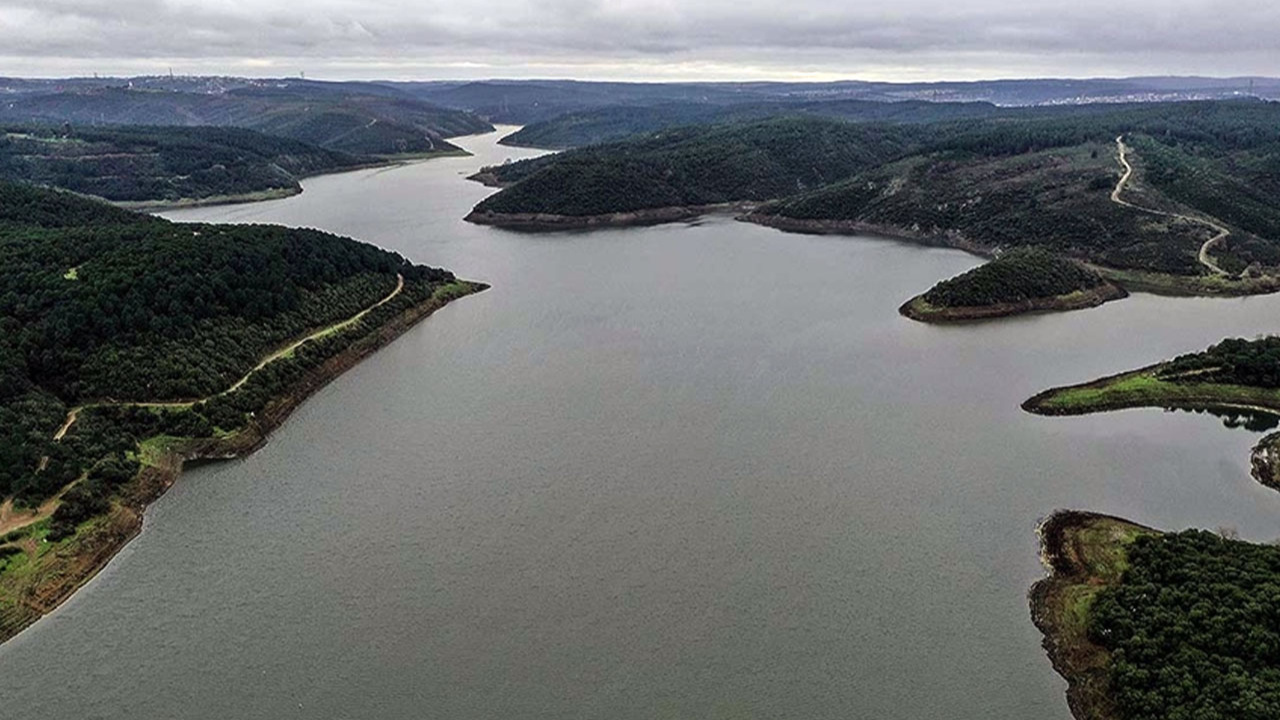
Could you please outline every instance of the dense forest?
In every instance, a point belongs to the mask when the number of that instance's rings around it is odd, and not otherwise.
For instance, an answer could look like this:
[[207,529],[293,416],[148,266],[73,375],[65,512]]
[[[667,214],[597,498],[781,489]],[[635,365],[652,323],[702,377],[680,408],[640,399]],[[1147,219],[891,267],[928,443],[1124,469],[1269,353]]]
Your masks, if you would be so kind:
[[148,127],[84,128],[67,125],[58,128],[10,127],[0,132],[0,179],[31,182],[122,202],[143,202],[193,200],[276,191],[299,191],[299,177],[358,166],[374,159],[237,128],[197,127]]
[[1253,340],[1237,339],[1226,339],[1202,352],[1180,356],[1167,363],[1159,370],[1158,375],[1164,380],[1240,385],[1253,387],[1280,388],[1280,336],[1267,336]]
[[161,89],[136,89],[126,86],[74,88],[19,94],[0,105],[0,123],[63,125],[213,126],[245,128],[342,152],[365,155],[393,155],[461,152],[443,138],[489,131],[493,126],[469,112],[441,107],[391,89],[355,84],[280,81],[240,86],[217,92],[195,92]]
[[1128,565],[1119,584],[1105,588],[1098,595],[1089,613],[1089,636],[1110,651],[1108,673],[1111,693],[1121,720],[1269,720],[1280,716],[1280,548],[1233,541],[1200,530],[1174,534],[1138,537],[1128,549]]
[[896,126],[862,126],[821,119],[783,118],[736,125],[686,128],[489,169],[501,183],[516,183],[476,206],[480,213],[545,213],[579,216],[683,205],[707,205],[734,201],[763,200],[826,185],[904,153],[910,135]]
[[[103,481],[86,483],[78,493],[108,488],[128,471],[139,441],[156,434],[199,436],[235,429],[293,378],[337,350],[348,340],[340,332],[303,345],[285,359],[268,365],[234,393],[219,396],[273,350],[306,333],[352,316],[393,292],[401,275],[405,290],[361,322],[370,326],[409,303],[421,302],[454,277],[446,271],[413,265],[397,254],[323,232],[267,226],[179,225],[61,192],[0,181],[0,434],[0,498],[13,496],[20,506],[33,506],[84,474]],[[80,418],[62,441],[52,439],[70,409],[83,404]],[[118,407],[120,402],[179,403],[169,407]]]
[[1097,287],[1106,282],[1099,274],[1074,262],[1038,248],[1029,247],[1012,250],[981,266],[953,278],[940,282],[923,295],[924,300],[934,307],[969,307],[1021,302],[1027,300],[1054,297]]

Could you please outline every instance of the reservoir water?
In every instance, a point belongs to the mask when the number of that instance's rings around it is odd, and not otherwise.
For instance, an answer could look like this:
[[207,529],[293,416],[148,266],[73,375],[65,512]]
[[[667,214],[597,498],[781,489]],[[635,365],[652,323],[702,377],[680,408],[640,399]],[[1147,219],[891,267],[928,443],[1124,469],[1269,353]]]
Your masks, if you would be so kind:
[[463,178],[481,165],[528,155],[487,135],[460,140],[473,156],[310,179],[304,194],[283,201],[173,212],[172,219],[308,225],[346,234],[492,284],[494,289],[450,306],[321,391],[250,458],[191,470],[149,511],[144,532],[74,599],[0,649],[0,708],[4,717],[271,719],[298,718],[600,719],[705,718],[1068,720],[1063,683],[1050,669],[1028,615],[1025,592],[1040,575],[1035,522],[1054,508],[1094,509],[1165,528],[1229,526],[1258,542],[1280,537],[1280,496],[1249,479],[1247,451],[1258,436],[1207,415],[1141,410],[1057,420],[1023,414],[1018,403],[1040,389],[1140,366],[1232,336],[1278,330],[1280,296],[1223,300],[1135,297],[1092,310],[948,328],[915,324],[895,312],[907,297],[979,262],[969,255],[872,238],[796,236],[715,216],[688,225],[531,235],[468,225],[460,220],[490,190]]

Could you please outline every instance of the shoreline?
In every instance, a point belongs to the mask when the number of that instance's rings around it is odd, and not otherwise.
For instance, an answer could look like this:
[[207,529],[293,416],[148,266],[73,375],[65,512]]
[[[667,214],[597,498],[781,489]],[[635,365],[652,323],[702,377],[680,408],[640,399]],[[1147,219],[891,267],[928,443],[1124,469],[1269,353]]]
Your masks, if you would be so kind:
[[1043,298],[1034,298],[1014,303],[1000,303],[982,306],[938,307],[930,305],[924,298],[923,293],[910,299],[899,308],[899,314],[920,322],[942,324],[973,322],[1029,314],[1077,310],[1098,307],[1108,302],[1128,297],[1130,293],[1123,288],[1108,282],[1100,286],[1067,294]]
[[1109,720],[1116,715],[1108,693],[1106,667],[1110,656],[1108,651],[1089,640],[1082,612],[1092,601],[1093,596],[1110,581],[1119,580],[1119,575],[1109,556],[1138,535],[1160,531],[1114,516],[1084,511],[1057,510],[1038,524],[1041,562],[1048,572],[1046,576],[1032,585],[1028,593],[1028,601],[1032,622],[1042,634],[1042,645],[1054,670],[1068,683],[1067,702],[1072,715],[1079,720]]
[[61,605],[102,570],[142,529],[145,510],[177,481],[186,463],[212,462],[243,457],[262,447],[274,430],[281,426],[296,409],[317,391],[451,302],[489,289],[488,284],[459,280],[460,287],[436,290],[430,297],[401,311],[297,379],[285,393],[273,399],[240,430],[224,437],[202,438],[176,438],[165,444],[162,452],[152,458],[127,485],[121,497],[108,513],[92,521],[67,549],[60,549],[13,609],[0,614],[0,643],[7,641]]
[[[185,209],[254,203],[288,198],[302,194],[304,190],[300,183],[296,188],[272,188],[228,195],[219,195],[200,198],[182,198],[175,200],[113,201],[103,198],[95,198],[122,208],[138,212],[153,213]],[[373,169],[384,169],[447,157],[468,157],[473,154],[460,148],[456,150],[442,151],[431,153],[414,153],[392,156],[372,156],[381,160],[308,173],[295,176],[298,181],[319,177]]]
[[[1214,385],[1207,383],[1185,386],[1158,380],[1153,373],[1167,364],[1158,363],[1149,366],[1104,377],[1082,383],[1051,388],[1037,393],[1023,402],[1020,407],[1028,413],[1045,416],[1078,416],[1134,408],[1171,408],[1192,410],[1211,408],[1232,409],[1280,415],[1280,395],[1268,395],[1269,390],[1236,385]],[[1066,393],[1091,390],[1110,391],[1116,396],[1072,405],[1050,405],[1052,401]],[[1142,391],[1115,390],[1111,387],[1123,382],[1142,378],[1148,376],[1165,387],[1165,395]],[[1180,389],[1176,394],[1168,386]]]
[[[1023,402],[1020,408],[1031,414],[1052,417],[1082,416],[1097,413],[1139,408],[1177,409],[1195,411],[1219,409],[1280,415],[1280,391],[1234,385],[1218,385],[1207,383],[1184,385],[1160,380],[1155,373],[1167,363],[1159,363],[1138,369],[1104,377],[1088,382],[1051,388],[1037,393]],[[1280,491],[1280,432],[1274,432],[1261,438],[1250,451],[1251,477],[1265,487]],[[1072,393],[1085,395],[1082,399],[1071,399]]]
[[995,256],[996,249],[977,242],[957,232],[952,231],[933,233],[887,225],[843,220],[804,220],[751,212],[736,218],[741,221],[774,228],[786,232],[815,235],[850,235],[873,236],[903,241],[934,247],[943,247],[961,250],[980,257],[989,259]]

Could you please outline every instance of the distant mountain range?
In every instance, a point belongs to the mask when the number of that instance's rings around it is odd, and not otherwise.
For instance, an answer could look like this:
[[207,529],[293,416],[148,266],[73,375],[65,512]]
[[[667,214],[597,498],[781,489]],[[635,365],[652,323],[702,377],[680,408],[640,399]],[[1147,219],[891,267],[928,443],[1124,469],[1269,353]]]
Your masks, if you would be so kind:
[[294,80],[266,81],[214,77],[206,78],[168,78],[36,80],[0,79],[0,122],[12,124],[81,125],[210,126],[245,128],[348,153],[383,156],[458,152],[445,138],[490,131],[490,123],[465,110],[442,107],[388,86],[368,83],[329,83]]
[[[90,98],[74,118],[80,122],[138,123],[139,119],[110,101],[124,97],[135,103],[142,92],[158,93],[176,107],[166,116],[152,109],[147,124],[236,124],[270,132],[272,124],[258,118],[262,105],[290,100],[340,106],[338,116],[346,113],[421,130],[440,138],[485,130],[484,121],[523,124],[546,120],[565,113],[612,106],[647,106],[672,102],[717,105],[766,102],[801,103],[828,100],[982,102],[1005,106],[1205,100],[1253,96],[1280,100],[1280,79],[1261,77],[1214,78],[1196,77],[1152,77],[1076,79],[1020,79],[962,82],[889,83],[852,80],[814,83],[787,82],[638,83],[561,80],[510,80],[398,82],[329,82],[290,78],[268,79],[151,76],[134,78],[0,79],[0,111],[0,119],[21,120],[73,113],[54,99],[34,100],[29,96],[70,95]],[[319,126],[340,137],[343,128],[358,129],[355,121],[332,118]],[[106,88],[132,92],[103,100]],[[312,129],[313,136],[295,138],[315,142],[326,133]],[[371,152],[367,147],[329,147],[357,152]],[[148,107],[167,104],[153,97]],[[184,96],[205,96],[200,102]],[[294,116],[293,123],[308,125]]]
[[418,98],[447,107],[472,111],[494,122],[524,124],[547,120],[562,114],[617,105],[642,106],[673,102],[727,105],[750,102],[811,102],[821,100],[862,100],[886,102],[913,100],[937,102],[983,102],[1004,106],[1143,102],[1226,99],[1251,96],[1280,100],[1280,78],[1141,77],[1116,79],[1028,79],[958,82],[901,83],[850,81],[815,83],[744,82],[736,83],[629,83],[540,80],[518,81],[498,80],[463,83],[386,83]]

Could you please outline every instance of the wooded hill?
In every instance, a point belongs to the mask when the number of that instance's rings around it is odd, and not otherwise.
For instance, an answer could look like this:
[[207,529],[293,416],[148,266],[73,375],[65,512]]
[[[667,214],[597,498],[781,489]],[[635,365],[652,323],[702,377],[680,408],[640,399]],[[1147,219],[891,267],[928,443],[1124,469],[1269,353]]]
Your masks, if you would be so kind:
[[904,153],[910,145],[911,134],[896,126],[862,125],[806,118],[783,118],[733,125],[681,128],[621,142],[586,148],[488,169],[500,183],[515,183],[476,206],[479,212],[506,213],[547,213],[575,216],[639,210],[678,205],[704,205],[738,201],[770,199],[826,185]]
[[102,128],[65,126],[59,129],[15,127],[0,130],[0,179],[30,182],[122,202],[143,202],[195,200],[266,193],[300,191],[299,177],[351,168],[375,161],[369,158],[237,128],[191,127],[122,127]]
[[944,308],[971,307],[1019,302],[1065,295],[1098,287],[1106,282],[1099,274],[1076,263],[1038,248],[1030,247],[1012,250],[985,264],[951,279],[940,282],[922,296],[932,306]]
[[[179,224],[119,209],[67,193],[0,181],[0,500],[11,496],[20,506],[33,507],[85,473],[95,476],[105,462],[112,480],[93,492],[98,503],[136,461],[139,441],[157,435],[199,437],[236,429],[305,370],[343,348],[341,333],[304,346],[230,395],[220,395],[264,357],[293,338],[352,316],[395,290],[399,273],[406,280],[403,292],[379,311],[392,313],[423,300],[454,277],[446,271],[413,265],[397,254],[323,232],[276,227]],[[93,407],[94,403],[188,401],[214,396],[191,407]],[[61,443],[53,437],[73,406],[89,404]]]
[[[1266,200],[1280,194],[1280,105],[1255,101],[1155,104],[1097,108],[1034,108],[1009,116],[941,122],[855,123],[816,118],[787,118],[674,129],[490,169],[490,180],[510,186],[476,207],[499,225],[503,214],[595,215],[680,205],[773,200],[747,217],[787,229],[826,232],[881,232],[988,251],[1031,245],[1118,270],[1198,278],[1188,291],[1227,291],[1237,279],[1244,292],[1273,287],[1245,282],[1280,267],[1280,206]],[[1153,213],[1111,202],[1111,194],[1121,174],[1115,139],[1124,134],[1137,171],[1123,198],[1140,207],[1193,217],[1213,217],[1233,233],[1212,249],[1214,260],[1233,277],[1215,279],[1197,257],[1201,246],[1216,233],[1205,223]]]
[[327,149],[366,155],[397,155],[460,151],[444,138],[488,131],[493,127],[470,112],[442,107],[409,96],[390,88],[352,84],[279,81],[269,84],[244,85],[220,92],[191,92],[157,89],[135,89],[125,86],[96,86],[19,94],[0,104],[0,123],[88,126],[92,125],[197,126],[241,127],[316,145]]

